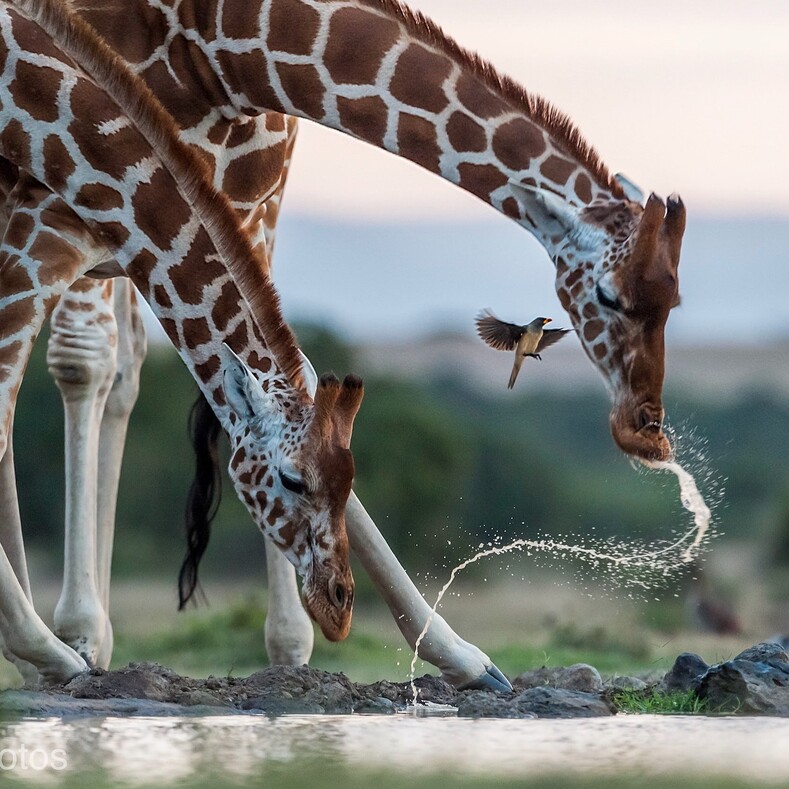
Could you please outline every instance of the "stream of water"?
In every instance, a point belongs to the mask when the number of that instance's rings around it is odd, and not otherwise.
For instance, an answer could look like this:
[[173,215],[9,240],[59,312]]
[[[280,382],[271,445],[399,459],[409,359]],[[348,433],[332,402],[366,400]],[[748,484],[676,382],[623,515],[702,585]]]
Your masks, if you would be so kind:
[[571,542],[549,538],[535,539],[518,539],[506,545],[485,548],[452,569],[449,578],[439,592],[421,632],[416,641],[410,667],[410,679],[414,711],[418,703],[418,689],[414,683],[419,647],[429,630],[441,601],[459,573],[471,565],[485,558],[526,550],[529,556],[532,552],[545,553],[563,559],[573,558],[582,560],[596,572],[607,571],[625,586],[637,586],[647,590],[665,583],[686,565],[697,558],[710,527],[711,511],[698,489],[693,475],[676,461],[642,461],[647,468],[673,473],[679,481],[681,506],[693,514],[693,524],[674,540],[667,543],[639,547],[633,543],[609,541],[599,544],[587,539]]

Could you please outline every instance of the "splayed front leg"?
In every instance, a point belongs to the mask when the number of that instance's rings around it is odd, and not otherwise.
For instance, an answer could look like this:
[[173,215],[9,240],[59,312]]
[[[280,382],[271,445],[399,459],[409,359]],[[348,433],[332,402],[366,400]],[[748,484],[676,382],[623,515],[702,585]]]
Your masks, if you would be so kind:
[[[351,545],[389,607],[399,628],[412,649],[431,613],[431,609],[409,578],[355,494],[351,493],[346,509],[346,524]],[[445,680],[458,688],[486,688],[503,691],[512,690],[509,681],[484,652],[458,636],[441,616],[435,614],[429,629],[419,646],[419,657],[440,669]]]

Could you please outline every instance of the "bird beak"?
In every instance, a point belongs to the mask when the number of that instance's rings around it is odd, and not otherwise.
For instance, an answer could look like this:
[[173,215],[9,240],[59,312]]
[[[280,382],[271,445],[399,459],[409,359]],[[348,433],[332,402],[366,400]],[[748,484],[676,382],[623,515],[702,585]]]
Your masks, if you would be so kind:
[[544,325],[553,321],[552,320],[551,318],[545,318],[543,322],[544,322]]

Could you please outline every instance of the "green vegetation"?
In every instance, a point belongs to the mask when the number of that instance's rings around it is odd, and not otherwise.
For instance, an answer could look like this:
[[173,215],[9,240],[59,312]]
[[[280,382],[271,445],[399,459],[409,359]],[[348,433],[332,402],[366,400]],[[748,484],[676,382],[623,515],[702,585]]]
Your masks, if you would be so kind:
[[654,714],[703,714],[707,712],[706,703],[697,697],[693,691],[664,694],[653,687],[642,691],[630,690],[623,690],[614,695],[612,699],[617,711],[625,713]]

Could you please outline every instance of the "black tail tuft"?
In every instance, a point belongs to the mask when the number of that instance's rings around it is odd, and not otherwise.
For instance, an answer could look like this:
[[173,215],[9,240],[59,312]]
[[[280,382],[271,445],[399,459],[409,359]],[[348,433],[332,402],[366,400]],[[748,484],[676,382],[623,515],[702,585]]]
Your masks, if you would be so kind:
[[221,425],[204,396],[200,392],[190,412],[189,423],[189,432],[195,455],[195,474],[188,496],[185,514],[185,530],[187,541],[187,549],[178,577],[179,610],[183,610],[198,588],[198,567],[210,541],[211,523],[216,515],[221,499],[222,485],[218,451],[218,442],[221,431]]

